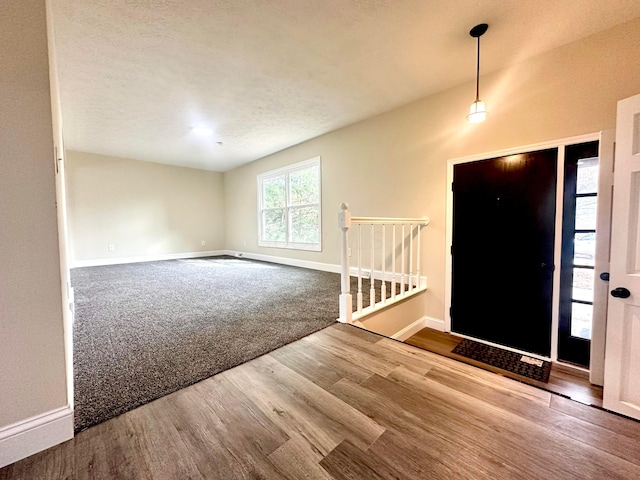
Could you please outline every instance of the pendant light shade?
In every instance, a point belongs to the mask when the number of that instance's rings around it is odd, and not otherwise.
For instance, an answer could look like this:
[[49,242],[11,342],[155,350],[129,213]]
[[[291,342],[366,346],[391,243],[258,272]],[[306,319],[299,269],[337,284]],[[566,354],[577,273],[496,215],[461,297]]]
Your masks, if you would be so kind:
[[484,102],[480,100],[475,100],[471,105],[469,114],[466,119],[471,123],[476,123],[483,122],[486,118],[487,113]]
[[476,76],[476,99],[471,105],[469,113],[467,116],[467,120],[471,123],[476,123],[483,122],[486,118],[487,113],[484,102],[479,99],[479,82],[480,60],[480,37],[488,30],[488,24],[479,24],[472,28],[469,33],[472,37],[477,38],[477,53]]

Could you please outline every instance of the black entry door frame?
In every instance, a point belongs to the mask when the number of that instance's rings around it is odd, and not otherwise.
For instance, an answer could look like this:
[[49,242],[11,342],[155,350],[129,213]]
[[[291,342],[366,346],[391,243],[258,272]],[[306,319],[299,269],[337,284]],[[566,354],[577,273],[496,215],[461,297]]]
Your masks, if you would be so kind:
[[[564,147],[571,145],[593,141],[600,140],[600,133],[596,133],[536,144],[526,145],[510,149],[486,152],[482,154],[448,160],[447,169],[446,240],[445,299],[445,308],[444,331],[453,333],[462,337],[467,336],[453,332],[450,310],[452,298],[452,269],[453,205],[453,192],[452,187],[455,165],[520,154],[558,148],[557,171],[555,232],[554,245],[554,263],[557,267],[561,264],[562,238],[562,210],[564,190]],[[467,338],[521,353],[537,358],[554,361],[558,360],[557,349],[558,341],[560,291],[560,268],[556,268],[553,273],[552,312],[551,325],[551,352],[549,357],[512,348],[471,337]]]

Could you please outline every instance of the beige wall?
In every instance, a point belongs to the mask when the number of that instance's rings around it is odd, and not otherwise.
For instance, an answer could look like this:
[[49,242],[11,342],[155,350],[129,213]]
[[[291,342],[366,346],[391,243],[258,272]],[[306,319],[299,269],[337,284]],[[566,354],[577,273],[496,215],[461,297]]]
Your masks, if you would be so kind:
[[[616,101],[640,91],[640,18],[616,28],[541,55],[507,69],[484,76],[481,80],[481,95],[491,113],[485,124],[471,125],[464,119],[475,92],[475,82],[463,85],[306,142],[224,174],[227,211],[226,243],[227,249],[337,264],[339,260],[339,243],[337,218],[340,202],[347,201],[356,216],[430,216],[431,222],[425,233],[427,251],[422,268],[428,277],[429,287],[426,297],[426,315],[444,319],[445,263],[446,167],[449,159],[615,128]],[[256,174],[313,157],[322,156],[323,234],[323,251],[315,253],[257,247]]]
[[44,0],[3,0],[0,4],[0,118],[0,274],[0,429],[5,426],[67,405],[59,256],[55,202],[56,198],[54,175],[52,121],[48,71],[47,31]]
[[[67,163],[68,213],[72,262],[88,260],[197,252],[224,249],[224,202],[222,174],[208,171],[72,151],[67,151]],[[109,244],[115,245],[115,252],[108,251]],[[205,246],[200,245],[202,240],[206,242]]]

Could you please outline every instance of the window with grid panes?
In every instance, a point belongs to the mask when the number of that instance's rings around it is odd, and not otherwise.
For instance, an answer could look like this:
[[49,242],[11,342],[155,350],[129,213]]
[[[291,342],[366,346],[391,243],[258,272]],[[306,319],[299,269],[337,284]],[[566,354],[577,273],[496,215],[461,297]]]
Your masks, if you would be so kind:
[[321,251],[321,173],[320,156],[312,159],[258,175],[259,246]]

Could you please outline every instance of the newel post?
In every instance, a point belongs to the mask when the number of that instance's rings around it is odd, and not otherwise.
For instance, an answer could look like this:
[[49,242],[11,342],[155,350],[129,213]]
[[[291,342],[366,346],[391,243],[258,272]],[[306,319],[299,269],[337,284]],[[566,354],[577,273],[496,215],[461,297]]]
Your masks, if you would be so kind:
[[338,216],[339,226],[341,230],[341,290],[339,308],[339,321],[345,323],[352,323],[352,297],[350,291],[350,272],[348,252],[348,231],[351,226],[351,214],[348,210],[348,205],[345,203],[341,203],[341,211]]

